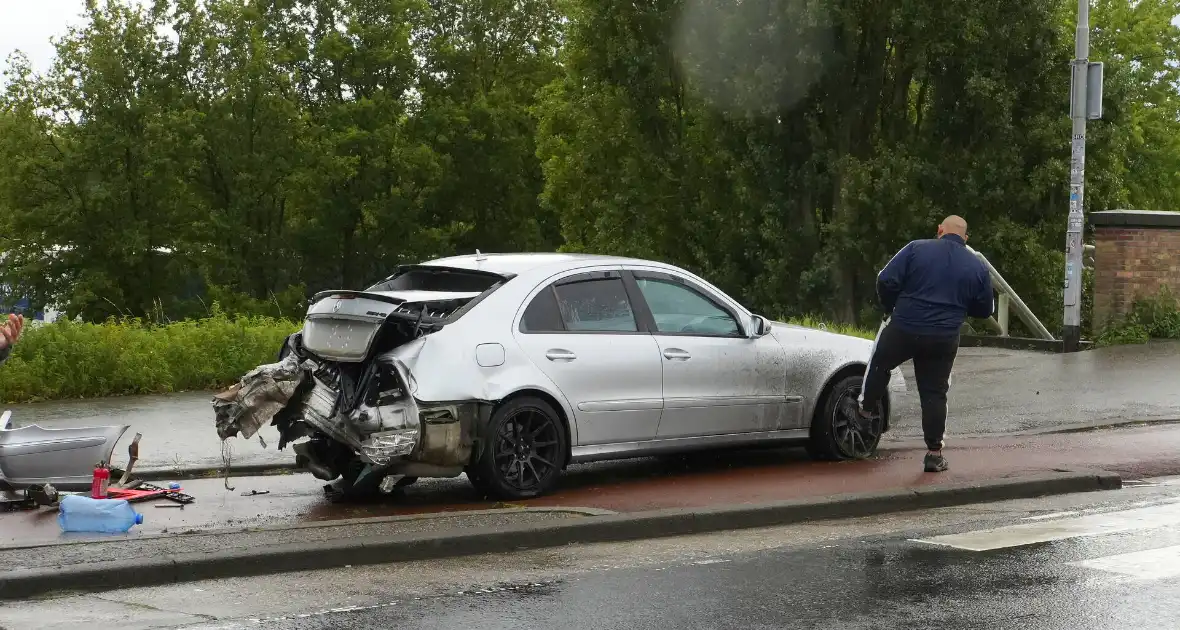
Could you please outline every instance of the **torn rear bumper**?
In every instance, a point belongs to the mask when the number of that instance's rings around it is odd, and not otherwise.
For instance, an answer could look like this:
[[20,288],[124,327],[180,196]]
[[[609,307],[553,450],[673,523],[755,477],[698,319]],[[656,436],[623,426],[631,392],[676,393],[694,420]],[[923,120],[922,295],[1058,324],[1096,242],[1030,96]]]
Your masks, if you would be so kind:
[[[315,359],[298,359],[293,352],[276,363],[254,369],[234,388],[215,397],[214,405],[218,412],[218,433],[224,438],[240,433],[248,438],[264,423],[271,420],[283,432],[280,447],[302,437],[312,437],[318,444],[296,443],[295,452],[319,477],[333,479],[345,468],[335,448],[324,446],[323,437],[342,446],[372,468],[391,474],[430,476],[456,476],[470,463],[477,424],[491,407],[479,401],[423,402],[412,396],[417,384],[402,361],[389,356],[378,357],[366,366],[355,396],[342,396],[340,374],[328,363],[319,364]],[[350,398],[354,401],[350,409],[345,401]]]

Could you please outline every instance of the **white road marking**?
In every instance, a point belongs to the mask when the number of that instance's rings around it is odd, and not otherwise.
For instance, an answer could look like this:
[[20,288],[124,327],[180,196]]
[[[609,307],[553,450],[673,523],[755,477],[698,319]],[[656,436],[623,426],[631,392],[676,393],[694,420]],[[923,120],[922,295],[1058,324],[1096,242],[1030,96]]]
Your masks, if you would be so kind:
[[1054,520],[1041,521],[934,537],[911,541],[927,544],[943,546],[972,551],[985,551],[1081,537],[1090,537],[1122,532],[1152,529],[1180,523],[1180,501],[1155,506]]
[[1133,487],[1148,487],[1169,486],[1180,485],[1180,476],[1170,476],[1166,477],[1159,477],[1131,480],[1124,481],[1124,486]]
[[1035,516],[1025,517],[1022,520],[1034,521],[1065,517],[1066,516],[1075,516],[1081,514],[1081,512],[1075,511],[1066,511],[1062,512],[1059,512]]
[[1180,546],[1161,548],[1092,559],[1070,563],[1072,565],[1114,573],[1145,580],[1173,578],[1180,575]]

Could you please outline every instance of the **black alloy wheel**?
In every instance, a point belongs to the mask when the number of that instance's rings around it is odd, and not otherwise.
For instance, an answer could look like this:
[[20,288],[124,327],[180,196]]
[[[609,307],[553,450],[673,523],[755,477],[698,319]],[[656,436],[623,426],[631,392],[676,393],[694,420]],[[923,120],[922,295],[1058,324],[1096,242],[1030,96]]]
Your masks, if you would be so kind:
[[863,376],[848,376],[835,383],[817,410],[813,421],[808,449],[814,458],[826,460],[865,460],[876,454],[883,431],[884,421],[884,409],[880,405],[872,418],[864,418],[859,412],[859,397],[862,385]]
[[554,487],[565,464],[568,440],[564,427],[552,406],[539,398],[521,397],[507,402],[494,412],[487,427],[478,460],[468,472],[469,480],[481,491],[495,498],[515,500],[542,496]]

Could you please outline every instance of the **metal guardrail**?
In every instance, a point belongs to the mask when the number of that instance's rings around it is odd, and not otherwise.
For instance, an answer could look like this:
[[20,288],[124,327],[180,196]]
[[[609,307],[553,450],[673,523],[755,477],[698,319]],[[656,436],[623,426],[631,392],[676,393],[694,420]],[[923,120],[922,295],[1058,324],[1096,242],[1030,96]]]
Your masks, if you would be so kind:
[[[995,315],[987,319],[988,324],[999,336],[1008,337],[1010,310],[1014,309],[1022,322],[1035,334],[1042,339],[1050,341],[1056,340],[1053,336],[1034,314],[984,255],[968,246],[968,250],[982,262],[987,269],[998,295]],[[1093,246],[1085,246],[1089,248],[1084,252],[1092,254]]]

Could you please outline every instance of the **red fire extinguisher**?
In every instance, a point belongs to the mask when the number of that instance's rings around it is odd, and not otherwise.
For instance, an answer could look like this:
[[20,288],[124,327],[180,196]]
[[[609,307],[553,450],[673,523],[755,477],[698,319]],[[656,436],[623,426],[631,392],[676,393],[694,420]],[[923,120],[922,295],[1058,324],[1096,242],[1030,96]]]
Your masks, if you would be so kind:
[[103,462],[97,464],[93,474],[91,493],[92,498],[97,499],[104,499],[108,497],[108,491],[110,475],[110,471]]

